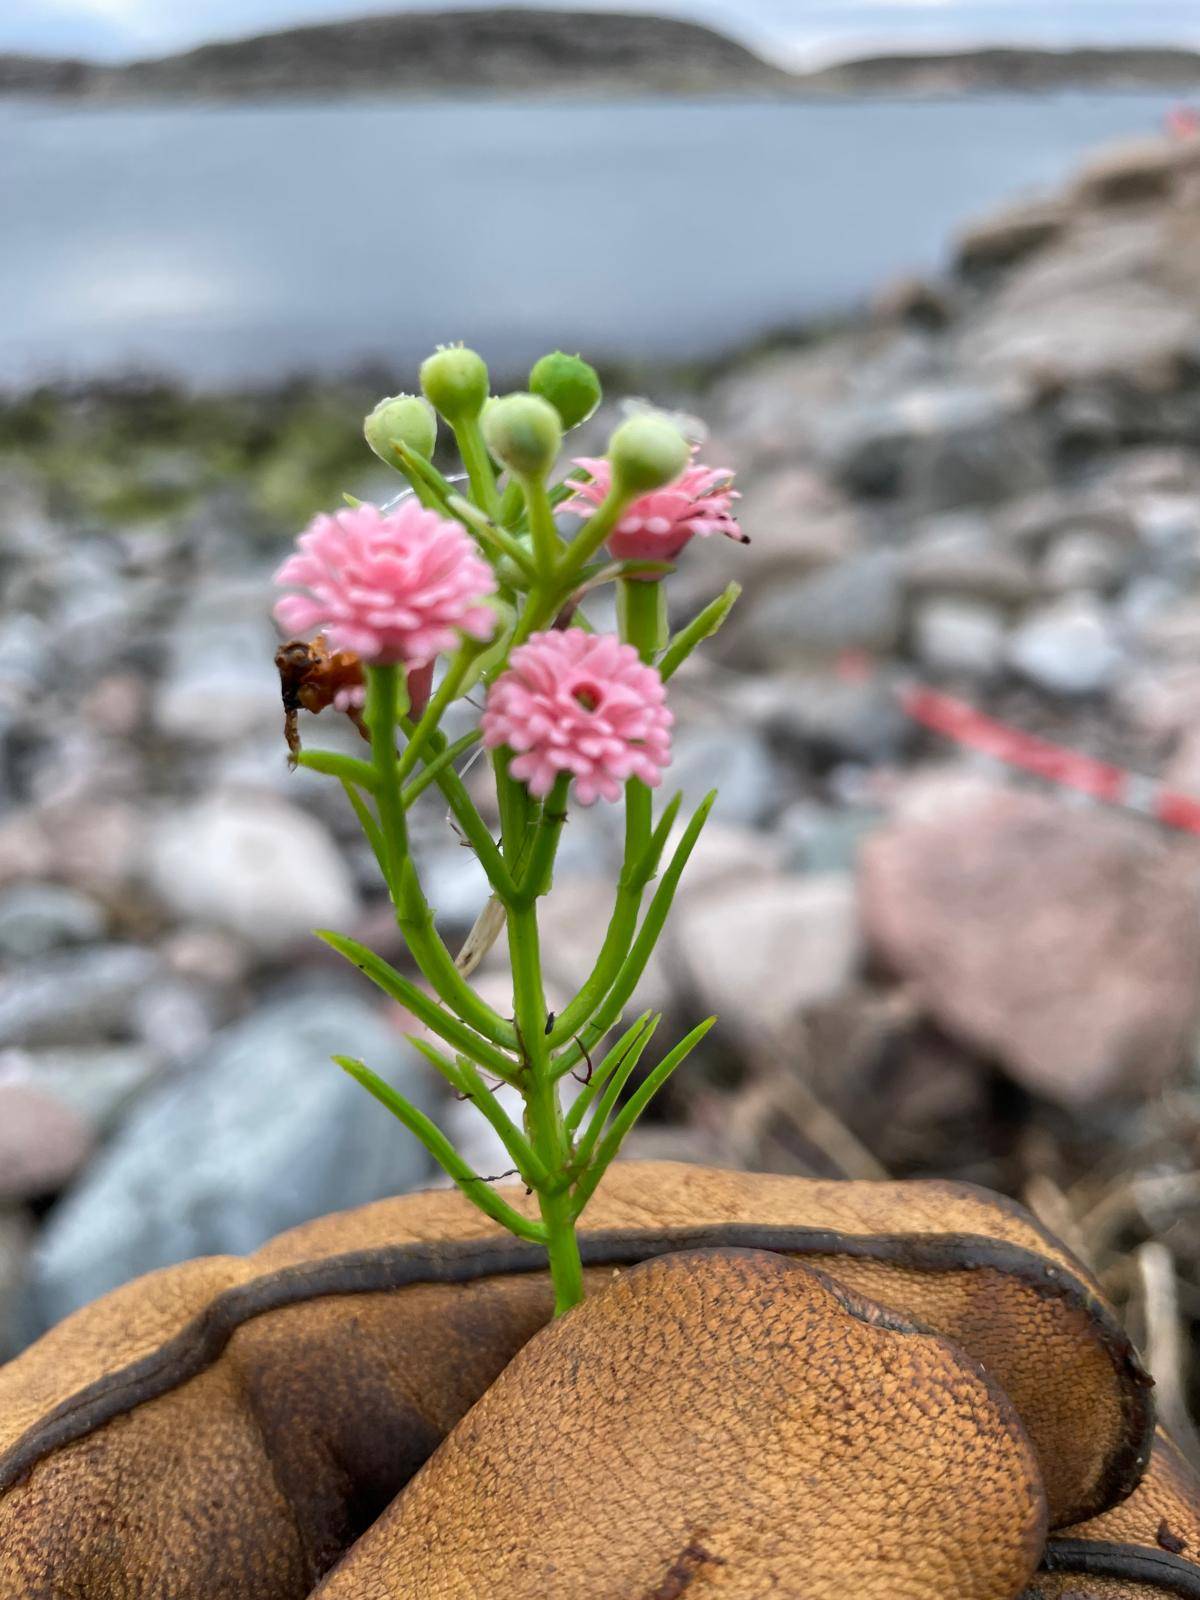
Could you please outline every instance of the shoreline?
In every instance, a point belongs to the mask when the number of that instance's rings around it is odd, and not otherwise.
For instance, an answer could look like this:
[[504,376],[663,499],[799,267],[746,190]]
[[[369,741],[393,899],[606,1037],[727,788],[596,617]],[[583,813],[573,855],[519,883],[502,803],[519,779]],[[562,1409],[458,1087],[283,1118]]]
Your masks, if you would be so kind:
[[442,90],[434,92],[379,89],[316,91],[289,89],[242,94],[195,93],[181,96],[172,91],[128,93],[111,92],[60,93],[0,89],[0,112],[6,105],[47,110],[170,110],[186,113],[198,110],[335,109],[376,105],[391,108],[495,105],[536,109],[543,107],[666,104],[677,106],[794,104],[806,107],[833,106],[855,109],[876,105],[927,105],[1059,100],[1103,95],[1136,98],[1175,93],[1200,96],[1200,71],[1196,77],[1176,84],[1146,81],[1100,83],[1072,82],[1040,86],[969,86],[941,89],[782,88],[697,90],[590,88],[541,93],[518,88]]

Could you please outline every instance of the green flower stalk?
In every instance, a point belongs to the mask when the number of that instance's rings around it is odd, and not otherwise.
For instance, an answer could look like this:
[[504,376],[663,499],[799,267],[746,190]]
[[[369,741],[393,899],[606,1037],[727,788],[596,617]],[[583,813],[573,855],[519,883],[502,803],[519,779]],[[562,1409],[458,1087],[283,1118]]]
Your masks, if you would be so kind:
[[558,413],[549,402],[532,394],[517,394],[491,401],[483,414],[483,435],[491,454],[509,469],[522,491],[533,548],[535,566],[542,588],[551,583],[561,547],[545,482],[559,455],[562,443],[562,427]]
[[452,429],[470,482],[472,497],[481,510],[492,517],[499,512],[499,504],[493,469],[485,448],[480,427],[480,418],[489,396],[489,376],[487,366],[476,352],[461,346],[441,347],[423,363],[420,372],[421,387],[426,398]]
[[[530,392],[489,401],[487,368],[476,353],[455,346],[435,352],[420,370],[423,394],[384,399],[363,425],[370,448],[408,475],[415,493],[389,511],[356,502],[313,521],[276,577],[288,589],[275,614],[289,632],[321,631],[329,648],[361,659],[363,687],[340,689],[333,705],[357,716],[369,742],[369,759],[305,749],[298,761],[341,782],[377,861],[414,973],[403,972],[341,932],[321,936],[429,1031],[413,1043],[457,1095],[470,1099],[500,1139],[532,1200],[512,1202],[468,1166],[439,1127],[359,1061],[337,1058],[426,1148],[468,1198],[495,1223],[545,1248],[559,1314],[583,1297],[583,1277],[576,1232],[580,1215],[638,1116],[713,1024],[711,1017],[645,1070],[660,1018],[648,1013],[603,1051],[637,989],[715,796],[707,797],[667,853],[682,801],[677,794],[655,815],[654,797],[670,760],[671,725],[665,681],[720,624],[736,597],[736,584],[671,639],[667,634],[664,580],[693,535],[720,531],[738,538],[729,474],[694,464],[689,444],[664,416],[636,415],[616,429],[605,457],[558,466],[564,432],[588,415],[601,398],[594,370],[557,351],[534,366]],[[557,847],[573,810],[599,802],[625,805],[625,848],[607,929],[599,936],[593,970],[557,1016],[548,1010],[542,966],[538,905],[553,889]],[[491,892],[466,947],[455,955],[443,939],[410,843],[408,813],[436,787],[482,867]],[[512,1008],[490,1006],[470,984],[470,972],[501,927],[507,928]],[[496,840],[463,781],[459,766],[480,742],[490,755],[501,824]],[[452,429],[468,476],[470,496],[461,496],[431,465],[437,410]],[[596,634],[585,617],[588,594],[606,583],[618,584],[620,634]],[[472,690],[485,696],[479,725],[450,744],[441,726],[448,709]],[[494,1089],[501,1083],[517,1089],[524,1107],[519,1123],[507,1114]],[[587,1082],[569,1111],[563,1107],[562,1082],[572,1072]],[[554,507],[578,518],[573,539]],[[501,495],[496,467],[510,478]]]

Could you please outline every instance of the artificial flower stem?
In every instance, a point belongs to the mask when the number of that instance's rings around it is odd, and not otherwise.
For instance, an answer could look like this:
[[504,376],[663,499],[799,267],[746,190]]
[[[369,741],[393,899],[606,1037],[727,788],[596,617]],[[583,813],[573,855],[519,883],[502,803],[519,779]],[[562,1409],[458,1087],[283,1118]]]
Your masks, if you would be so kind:
[[[432,912],[418,887],[405,896],[405,907],[397,912],[397,924],[422,974],[445,1004],[473,1029],[503,1049],[516,1048],[517,1040],[514,1028],[485,1003],[465,979],[435,928]],[[405,863],[405,879],[416,880],[410,861]]]
[[558,562],[552,587],[536,586],[531,590],[513,637],[513,647],[520,645],[533,633],[549,625],[574,592],[580,574],[612,531],[631,497],[611,489],[604,502],[579,531]]
[[575,1225],[577,1215],[571,1194],[564,1192],[551,1196],[545,1193],[538,1196],[555,1299],[554,1316],[558,1317],[569,1311],[584,1299],[582,1267]]
[[375,779],[373,790],[378,808],[383,841],[387,880],[394,904],[399,905],[401,867],[407,852],[407,830],[396,777],[395,728],[402,709],[400,701],[403,679],[396,663],[370,665],[365,669],[366,683],[365,717],[370,737]]
[[501,496],[500,505],[500,521],[507,525],[513,523],[520,517],[524,504],[524,497],[519,482],[513,477],[506,486]]
[[[618,582],[618,615],[621,638],[635,648],[643,662],[651,665],[665,639],[666,627],[666,607],[665,592],[661,582],[623,579]],[[639,779],[630,778],[626,784],[626,868],[631,870],[648,846],[652,830],[652,801],[650,791]]]
[[525,786],[509,777],[510,753],[502,747],[494,751],[493,762],[500,815],[502,844],[505,862],[511,874],[513,885],[509,900],[519,897],[518,883],[521,864],[525,855],[532,806]]
[[477,417],[469,417],[453,425],[453,429],[461,458],[465,467],[476,504],[493,520],[499,519],[500,503],[493,467],[484,442],[481,428]]
[[621,516],[633,497],[627,491],[619,490],[614,486],[601,504],[576,535],[567,549],[558,574],[560,583],[569,585],[596,554],[615,528]]

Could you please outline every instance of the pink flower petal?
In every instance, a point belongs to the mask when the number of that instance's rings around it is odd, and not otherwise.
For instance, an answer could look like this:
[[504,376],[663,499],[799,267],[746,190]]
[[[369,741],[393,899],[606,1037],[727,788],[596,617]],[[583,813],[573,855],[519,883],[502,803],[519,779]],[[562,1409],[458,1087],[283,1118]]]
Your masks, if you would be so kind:
[[538,798],[546,796],[559,772],[573,773],[575,798],[587,806],[599,798],[619,800],[622,784],[632,775],[655,787],[670,759],[671,713],[665,703],[665,690],[657,670],[641,661],[635,649],[612,635],[591,636],[576,628],[535,634],[512,654],[508,668],[491,686],[482,720],[483,742],[489,750],[503,745],[517,753],[508,770]]
[[332,649],[352,650],[371,663],[404,663],[409,669],[426,667],[436,655],[454,649],[460,632],[482,641],[492,637],[496,616],[484,602],[496,591],[495,577],[462,526],[407,500],[389,514],[368,504],[317,517],[297,539],[297,549],[279,566],[275,582],[306,591],[281,597],[274,612],[282,627],[296,633],[322,628]]

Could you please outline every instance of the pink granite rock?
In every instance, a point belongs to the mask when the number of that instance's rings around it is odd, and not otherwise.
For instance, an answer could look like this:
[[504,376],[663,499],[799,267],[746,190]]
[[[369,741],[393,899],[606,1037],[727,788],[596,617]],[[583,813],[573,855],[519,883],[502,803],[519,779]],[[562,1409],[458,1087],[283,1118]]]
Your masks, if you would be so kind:
[[926,801],[868,841],[862,853],[860,889],[866,935],[877,956],[911,983],[930,1016],[949,1033],[995,1056],[1022,1086],[1068,1106],[1112,1095],[1153,1093],[1186,1057],[1200,999],[1200,857],[1188,843],[1164,840],[1147,824],[1029,792],[959,783],[939,805]]

